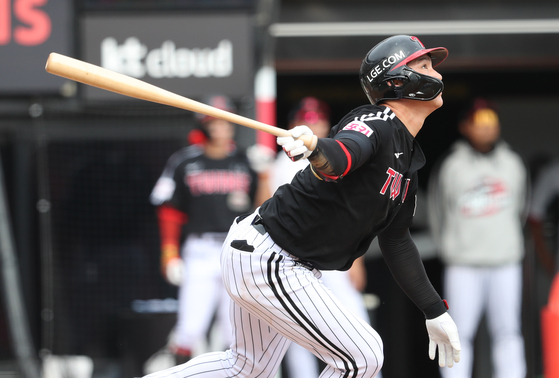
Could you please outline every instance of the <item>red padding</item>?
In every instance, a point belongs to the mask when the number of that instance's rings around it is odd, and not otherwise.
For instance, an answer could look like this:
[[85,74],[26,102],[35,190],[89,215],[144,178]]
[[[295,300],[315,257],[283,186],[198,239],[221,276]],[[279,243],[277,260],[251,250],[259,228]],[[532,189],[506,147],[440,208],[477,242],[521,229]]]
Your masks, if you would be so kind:
[[543,360],[544,376],[547,378],[559,378],[559,360],[557,353],[559,350],[559,274],[556,274],[552,284],[547,305],[541,310],[541,326],[543,350]]
[[171,207],[163,205],[157,208],[161,241],[162,246],[169,244],[174,245],[178,248],[180,241],[180,237],[182,229],[182,225],[186,223],[188,219],[187,214]]

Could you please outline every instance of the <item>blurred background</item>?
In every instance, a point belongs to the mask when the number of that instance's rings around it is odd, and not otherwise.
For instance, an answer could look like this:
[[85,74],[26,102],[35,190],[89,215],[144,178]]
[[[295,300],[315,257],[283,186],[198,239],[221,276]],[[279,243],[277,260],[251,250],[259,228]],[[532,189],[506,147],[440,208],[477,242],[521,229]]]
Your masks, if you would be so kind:
[[[382,2],[369,0],[129,0],[0,0],[0,268],[0,377],[141,377],[143,362],[163,345],[176,316],[176,289],[165,282],[159,271],[159,237],[155,212],[147,199],[169,155],[186,143],[186,135],[196,124],[191,112],[137,100],[72,82],[44,72],[45,61],[53,51],[129,75],[195,100],[217,92],[233,97],[242,115],[285,128],[289,109],[304,96],[315,96],[329,102],[334,123],[355,106],[367,103],[357,75],[363,57],[376,43],[393,34],[415,34],[428,47],[447,46],[451,55],[439,69],[445,80],[444,106],[431,115],[417,137],[427,157],[427,164],[420,172],[420,187],[425,191],[429,173],[436,160],[458,137],[456,126],[461,108],[473,96],[486,96],[499,105],[503,136],[530,166],[532,176],[559,151],[559,127],[556,118],[559,95],[559,2],[548,0],[447,0]],[[373,325],[385,340],[384,378],[438,377],[437,364],[427,358],[427,337],[421,312],[401,293],[373,245],[367,257],[369,307]],[[528,237],[524,284],[523,321],[529,377],[543,377],[540,310],[546,304],[551,280],[533,255]],[[421,201],[413,234],[435,287],[440,290],[441,266],[428,235]],[[477,342],[481,348],[474,367],[476,377],[491,377],[486,331],[481,327]],[[242,148],[258,142],[275,147],[275,139],[240,126],[235,137]],[[72,360],[79,367],[64,373]]]

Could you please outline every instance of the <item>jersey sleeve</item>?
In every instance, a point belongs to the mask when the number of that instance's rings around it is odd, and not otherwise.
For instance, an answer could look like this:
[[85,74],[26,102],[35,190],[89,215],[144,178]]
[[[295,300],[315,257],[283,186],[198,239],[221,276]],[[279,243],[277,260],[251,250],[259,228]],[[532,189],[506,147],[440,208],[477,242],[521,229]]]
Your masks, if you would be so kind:
[[309,160],[313,166],[316,174],[320,178],[327,181],[336,181],[349,174],[361,166],[375,154],[379,141],[380,132],[374,130],[374,126],[360,121],[350,121],[344,126],[331,138],[322,138],[318,140],[317,147],[309,157]]
[[174,208],[187,214],[188,214],[188,200],[190,196],[188,186],[181,182],[185,179],[183,171],[180,167],[184,165],[179,165],[175,171],[173,177],[173,181],[175,185],[175,188],[171,196],[167,198],[163,204]]
[[173,197],[177,185],[174,177],[177,167],[190,156],[198,152],[199,148],[194,146],[190,146],[177,151],[170,156],[166,163],[162,173],[158,179],[149,197],[150,203],[155,206],[159,206],[168,201]]
[[406,294],[424,314],[427,319],[432,319],[444,313],[447,309],[445,304],[432,285],[428,277],[416,246],[407,228],[390,228],[381,233],[378,238],[380,247],[384,258],[393,276],[399,285]]

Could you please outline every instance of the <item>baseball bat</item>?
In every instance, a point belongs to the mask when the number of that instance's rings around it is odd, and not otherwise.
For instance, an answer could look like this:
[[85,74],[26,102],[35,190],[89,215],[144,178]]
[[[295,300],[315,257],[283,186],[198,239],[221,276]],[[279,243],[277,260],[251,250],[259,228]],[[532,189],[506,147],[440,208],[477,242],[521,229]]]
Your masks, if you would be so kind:
[[[49,54],[46,64],[45,69],[49,73],[82,83],[127,96],[183,109],[225,120],[239,125],[266,132],[276,136],[290,136],[290,133],[286,130],[270,125],[236,114],[207,105],[182,96],[135,78],[95,65],[54,52]],[[300,138],[311,152],[316,147],[317,139],[315,135],[310,136],[304,135]]]

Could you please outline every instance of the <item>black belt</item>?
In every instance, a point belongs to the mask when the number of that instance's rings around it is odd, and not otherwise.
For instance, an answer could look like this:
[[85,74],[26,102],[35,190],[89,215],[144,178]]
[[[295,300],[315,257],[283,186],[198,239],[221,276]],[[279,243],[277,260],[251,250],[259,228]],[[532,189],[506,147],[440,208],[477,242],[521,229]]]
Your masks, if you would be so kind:
[[259,214],[257,214],[251,223],[251,227],[252,226],[262,235],[266,234],[267,231],[265,229],[263,219]]
[[[232,247],[243,251],[250,252],[254,252],[254,246],[248,245],[246,240],[234,240],[231,244]],[[265,230],[263,218],[258,214],[257,214],[251,223],[251,226],[255,228],[259,233],[263,235],[268,232]],[[309,262],[305,261],[293,256],[296,264],[300,265],[309,270],[314,270],[314,266]],[[238,223],[249,215],[244,215],[237,218],[237,223]]]

